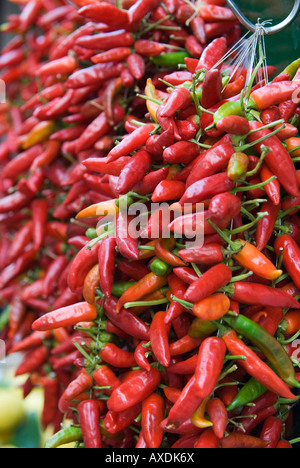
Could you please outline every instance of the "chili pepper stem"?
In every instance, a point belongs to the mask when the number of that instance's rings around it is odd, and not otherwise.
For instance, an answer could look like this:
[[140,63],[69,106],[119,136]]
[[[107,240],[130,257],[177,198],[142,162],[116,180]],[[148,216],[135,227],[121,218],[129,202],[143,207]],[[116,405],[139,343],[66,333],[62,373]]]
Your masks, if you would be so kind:
[[244,152],[249,149],[258,144],[263,142],[271,137],[275,135],[283,129],[285,128],[285,125],[282,125],[277,129],[252,143],[244,145],[245,146],[235,147],[236,151],[243,152]]

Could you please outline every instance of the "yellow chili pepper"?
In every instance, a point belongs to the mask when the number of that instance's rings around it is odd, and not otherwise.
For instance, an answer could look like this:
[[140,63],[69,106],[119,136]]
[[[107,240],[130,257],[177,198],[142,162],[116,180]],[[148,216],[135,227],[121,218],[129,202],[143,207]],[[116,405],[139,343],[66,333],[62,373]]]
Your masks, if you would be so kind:
[[[145,90],[145,95],[150,98],[158,100],[159,99],[157,95],[155,86],[153,84],[152,80],[149,78],[146,85]],[[148,111],[155,122],[159,122],[157,120],[156,114],[159,107],[160,106],[152,101],[148,100],[146,102]]]
[[48,140],[50,136],[54,133],[56,125],[54,121],[42,121],[37,124],[30,132],[23,143],[23,149],[25,150],[37,144],[43,143],[44,142]]
[[210,398],[209,397],[205,399],[204,399],[201,405],[200,406],[193,415],[191,419],[192,423],[197,427],[203,429],[214,426],[213,425],[213,423],[205,418],[206,407],[208,402]]
[[110,200],[102,202],[90,206],[85,209],[81,211],[77,214],[76,219],[88,218],[104,216],[114,216],[119,213],[119,209],[115,202],[115,200]]

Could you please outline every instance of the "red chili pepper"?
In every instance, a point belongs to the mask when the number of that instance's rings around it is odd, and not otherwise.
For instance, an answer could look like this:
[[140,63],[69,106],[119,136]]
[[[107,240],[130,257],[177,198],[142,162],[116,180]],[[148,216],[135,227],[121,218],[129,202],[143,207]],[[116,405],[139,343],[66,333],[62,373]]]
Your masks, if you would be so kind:
[[171,357],[169,346],[169,338],[170,328],[165,322],[166,312],[157,312],[154,316],[150,328],[150,335],[151,347],[154,354],[156,358],[161,365],[165,367],[169,367],[170,363]]
[[267,407],[260,411],[256,413],[253,412],[254,417],[242,418],[240,421],[241,426],[237,428],[236,427],[235,433],[240,434],[245,434],[247,435],[251,433],[260,423],[265,421],[268,418],[275,415],[276,414],[276,410],[274,406],[269,406],[271,407]]
[[283,429],[283,423],[277,418],[272,416],[265,420],[260,437],[263,441],[268,441],[269,443],[266,448],[276,448],[280,440]]
[[[206,47],[200,59],[196,69],[197,70],[205,69],[209,71],[223,58],[226,53],[227,49],[227,42],[225,38],[220,38],[214,40],[210,45]],[[202,6],[201,10],[204,8]]]
[[206,407],[209,418],[213,424],[212,430],[218,439],[223,439],[228,423],[228,414],[225,406],[223,402],[218,398],[214,398],[208,402],[207,407]]
[[151,200],[155,203],[176,200],[180,199],[184,193],[185,189],[185,184],[179,181],[165,180],[161,181],[154,191]]
[[218,103],[222,100],[222,91],[223,87],[222,80],[222,76],[219,70],[215,69],[216,70],[211,70],[206,73],[203,83],[201,105],[207,109],[212,107]]
[[[111,63],[103,63],[97,64],[87,68],[76,71],[71,75],[65,83],[65,86],[69,88],[74,89],[80,88],[97,84],[100,81],[102,81],[117,77],[119,76],[123,69],[123,64],[110,62]],[[96,35],[90,37],[95,41]],[[84,37],[78,40],[84,39]],[[87,45],[84,46],[87,47]]]
[[274,231],[274,227],[280,210],[280,205],[275,206],[273,202],[274,201],[270,200],[263,204],[261,208],[262,212],[266,213],[266,216],[258,222],[256,229],[256,245],[257,249],[261,251],[265,248],[269,241]]
[[198,280],[191,284],[187,291],[185,295],[185,300],[193,303],[198,302],[202,300],[216,292],[222,287],[229,283],[232,277],[232,273],[229,267],[223,264],[220,264],[213,267],[203,274]]
[[198,396],[196,390],[196,381],[195,377],[192,377],[184,388],[179,398],[171,409],[168,416],[167,420],[163,421],[161,427],[166,430],[176,429],[188,419],[196,410],[200,405],[202,401]]
[[42,378],[42,386],[44,390],[44,405],[41,418],[42,426],[45,430],[50,424],[52,424],[55,419],[57,414],[57,410],[59,402],[60,384],[59,380],[56,378],[50,378],[44,377],[46,378]]
[[95,320],[97,316],[96,307],[87,303],[83,302],[62,308],[51,312],[43,316],[36,320],[33,324],[33,330],[41,331],[45,331],[63,327],[75,325],[81,322],[87,322]]
[[246,118],[238,116],[227,116],[229,117],[224,117],[218,122],[216,126],[217,130],[221,131],[225,133],[229,133],[235,135],[240,135],[242,136],[248,134],[250,130],[250,126],[249,122]]
[[146,143],[146,148],[149,153],[155,156],[160,158],[162,155],[165,149],[173,145],[174,141],[174,129],[172,125],[171,125],[159,135],[154,135],[150,136]]
[[153,368],[148,372],[143,370],[139,371],[134,371],[130,377],[116,389],[115,389],[107,403],[109,410],[118,412],[123,411],[132,407],[143,401],[154,392],[160,383],[161,379],[160,373],[157,369]]
[[232,190],[234,187],[234,183],[228,177],[226,173],[220,173],[207,177],[196,182],[193,185],[189,186],[180,200],[180,204],[183,205],[186,203],[199,203],[205,200],[209,199],[218,194],[226,192]]
[[189,90],[183,87],[178,88],[174,89],[170,96],[161,106],[160,113],[161,117],[166,118],[170,118],[174,117],[175,113],[180,110],[184,109],[189,106],[192,102],[192,96]]
[[149,172],[149,173],[145,175],[145,177],[133,187],[133,191],[141,195],[146,195],[152,193],[158,185],[168,177],[168,175],[169,171],[167,167],[162,167],[164,168],[159,169],[156,171]]
[[104,347],[100,353],[100,357],[107,363],[114,366],[122,368],[132,367],[136,365],[134,354],[119,348],[112,343],[107,343]]
[[299,303],[291,296],[283,290],[278,289],[274,288],[264,285],[256,283],[236,282],[230,287],[232,294],[232,299],[242,304],[255,305],[266,307],[272,306],[270,307],[292,308],[299,309],[300,307]]
[[137,365],[148,372],[151,370],[151,366],[149,362],[148,363],[147,355],[149,352],[148,348],[147,343],[146,341],[141,341],[137,346],[134,354]]
[[188,187],[198,181],[205,178],[213,175],[222,170],[226,168],[232,155],[233,155],[235,151],[231,145],[223,144],[225,145],[220,145],[204,153],[197,163],[194,167],[190,175],[187,180],[187,185]]
[[106,315],[109,320],[130,336],[132,336],[137,339],[149,341],[150,337],[150,333],[149,328],[141,319],[134,314],[128,310],[121,308],[119,312],[117,312],[117,299],[110,297],[112,298],[106,298],[104,306]]
[[147,124],[137,129],[131,134],[124,138],[124,140],[112,150],[110,152],[108,155],[107,160],[108,163],[112,162],[119,158],[131,153],[137,150],[143,146],[146,142],[150,135],[150,134],[156,127],[152,124]]
[[139,0],[131,6],[128,11],[129,19],[130,24],[134,23],[140,20],[146,16],[149,12],[153,10],[157,7],[159,3],[158,0]]
[[216,224],[222,222],[225,224],[228,222],[229,225],[230,220],[235,218],[240,214],[241,208],[241,202],[240,198],[229,193],[222,193],[224,194],[217,195],[211,199],[209,206],[210,220]]
[[24,152],[20,154],[9,162],[5,167],[3,171],[3,178],[10,178],[14,179],[18,176],[24,172],[29,169],[32,163],[37,156],[39,156],[42,151],[42,145],[35,145]]
[[229,99],[238,95],[242,92],[245,86],[246,80],[245,76],[241,75],[235,81],[231,82],[228,83],[223,91],[222,95],[222,99]]
[[243,361],[239,360],[239,364],[253,377],[260,383],[271,391],[283,397],[292,399],[296,398],[294,396],[285,383],[262,361],[260,359],[255,353],[240,340],[237,338],[236,334],[233,330],[226,333],[223,337],[228,350],[231,354],[241,356],[241,355],[246,356],[247,360]]
[[203,338],[194,338],[189,335],[184,335],[183,337],[176,341],[170,344],[170,350],[171,356],[177,356],[188,353],[189,352],[199,347],[203,340]]
[[116,241],[114,237],[108,237],[102,240],[98,253],[99,269],[98,267],[99,272],[100,286],[102,291],[108,298],[111,294],[114,279],[115,267],[115,263],[117,254],[116,251]]
[[72,381],[66,389],[63,394],[61,398],[61,400],[71,401],[75,399],[79,395],[91,389],[93,385],[93,380],[85,370],[84,368],[78,375],[75,380]]
[[101,173],[105,173],[114,176],[120,176],[121,172],[131,159],[131,158],[126,156],[120,158],[114,162],[110,163],[107,163],[106,158],[90,158],[86,160],[82,163],[89,171],[94,172]]
[[135,186],[140,180],[144,178],[149,171],[151,167],[152,162],[150,154],[146,151],[142,150],[136,153],[131,159],[129,163],[125,166],[120,175],[117,186],[117,190],[119,194],[126,194],[135,187]]
[[32,239],[33,225],[34,224],[30,221],[23,226],[15,236],[13,241],[7,254],[7,264],[9,264],[16,260],[18,256],[22,254],[27,245],[29,244]]
[[196,391],[199,397],[204,400],[206,398],[213,392],[217,383],[223,367],[225,354],[226,354],[226,347],[220,338],[212,337],[204,340],[200,347],[197,365],[195,374],[196,382]]
[[214,265],[223,262],[224,257],[221,246],[218,244],[210,244],[203,247],[198,247],[182,250],[177,253],[185,262],[193,262],[205,265]]
[[231,434],[224,438],[223,438],[221,442],[222,448],[231,448],[229,449],[238,448],[257,448],[266,448],[267,444],[267,442],[263,441],[260,439],[252,436],[240,434]]
[[282,81],[284,82],[274,83],[269,85],[262,88],[258,89],[251,93],[251,99],[253,103],[257,109],[262,110],[266,109],[274,105],[291,100],[293,93],[299,89],[299,85],[295,82],[287,81]]
[[300,267],[300,250],[296,242],[291,237],[287,235],[283,235],[276,239],[275,244],[275,251],[278,256],[283,255],[283,263],[289,274],[293,280],[296,286],[299,287],[300,285],[299,277]]
[[111,395],[114,389],[118,387],[121,383],[120,381],[115,374],[108,366],[102,365],[94,372],[93,377],[98,386],[103,387],[112,387],[109,389],[105,389],[104,391],[107,395]]
[[122,10],[118,8],[113,5],[107,4],[90,4],[92,5],[87,5],[80,9],[78,13],[83,16],[96,22],[102,22],[103,18],[105,18],[105,23],[110,26],[117,28],[118,27],[123,27],[127,25],[129,19],[127,10]]
[[17,368],[15,372],[15,376],[19,376],[34,372],[35,371],[42,365],[46,362],[49,353],[47,348],[43,345],[31,351],[29,351],[26,355],[23,361]]
[[13,338],[16,334],[19,329],[19,328],[23,321],[26,313],[26,306],[22,299],[19,292],[17,291],[14,295],[10,303],[9,327],[9,329],[8,337]]
[[0,289],[2,289],[11,281],[26,270],[34,261],[36,257],[36,249],[30,248],[24,252],[15,262],[9,265],[3,269],[0,275]]
[[128,216],[127,212],[123,211],[120,211],[117,216],[116,220],[115,227],[116,242],[118,249],[122,256],[130,260],[139,260],[139,254],[137,244],[137,239],[130,236],[129,229],[129,225],[132,218]]
[[213,449],[220,448],[221,442],[221,441],[214,433],[212,429],[206,429],[201,435],[195,445],[195,448],[200,448]]
[[101,242],[99,242],[90,248],[88,248],[88,244],[80,250],[80,251],[76,256],[71,266],[68,279],[68,284],[72,292],[74,292],[82,287],[83,287],[85,277],[93,266],[98,263],[98,253],[100,248]]
[[[279,180],[272,180],[274,181],[270,182],[264,186],[264,188],[268,195],[275,205],[279,205],[281,197],[280,196],[280,185],[278,181]],[[269,169],[264,163],[263,165],[260,174],[261,182],[265,182],[274,176],[274,173],[271,171]]]
[[[296,171],[290,156],[286,149],[282,145],[276,136],[273,136],[264,141],[264,145],[270,149],[270,152],[266,155],[265,162],[269,168],[277,177],[281,185],[293,196],[297,196],[299,192],[299,188],[297,178]],[[260,138],[270,134],[269,130],[262,130],[249,137],[249,141],[253,142]],[[250,124],[252,130],[261,128],[263,124],[252,122]],[[256,144],[256,148],[261,152],[261,147]]]
[[130,55],[130,48],[128,47],[119,47],[103,52],[92,57],[92,62],[96,64],[99,63],[120,62],[121,62],[125,59]]
[[200,278],[198,276],[192,268],[184,267],[178,267],[180,268],[175,268],[173,271],[174,274],[180,278],[178,279],[180,279],[189,285],[191,285],[192,284]]
[[100,411],[99,406],[97,401],[93,400],[87,400],[82,402],[78,406],[78,413],[81,431],[85,448],[92,449],[97,449],[102,447],[101,433],[99,424],[100,420]]
[[154,393],[147,398],[147,399],[143,401],[142,414],[142,423],[141,421],[143,436],[145,441],[148,448],[160,448],[164,434],[162,429],[160,427],[161,422],[163,421],[164,415],[165,403],[163,398],[158,394]]
[[[120,412],[110,411],[107,412],[104,421],[106,430],[111,434],[117,434],[132,424],[135,419],[139,416],[142,410],[142,404],[140,403],[125,410]],[[109,439],[109,434],[108,436]]]
[[171,164],[181,163],[182,164],[188,164],[192,161],[198,156],[200,151],[199,147],[195,144],[191,142],[187,141],[180,141],[171,146],[168,147],[164,150],[163,155],[164,161]]

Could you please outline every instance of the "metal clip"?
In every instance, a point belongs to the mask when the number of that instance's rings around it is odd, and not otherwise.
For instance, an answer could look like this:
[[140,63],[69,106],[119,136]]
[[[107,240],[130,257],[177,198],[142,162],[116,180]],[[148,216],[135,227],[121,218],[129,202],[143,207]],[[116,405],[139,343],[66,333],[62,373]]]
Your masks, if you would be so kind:
[[[276,25],[267,27],[265,26],[263,27],[263,31],[265,35],[269,35],[274,34],[281,31],[287,27],[295,20],[298,15],[300,11],[300,0],[295,0],[293,9],[286,19],[280,23]],[[233,0],[226,0],[229,7],[235,14],[242,24],[249,30],[253,32],[257,31],[257,26],[260,25],[260,18],[257,24],[252,23],[251,21],[247,19],[240,9]],[[266,22],[262,24],[269,23]]]

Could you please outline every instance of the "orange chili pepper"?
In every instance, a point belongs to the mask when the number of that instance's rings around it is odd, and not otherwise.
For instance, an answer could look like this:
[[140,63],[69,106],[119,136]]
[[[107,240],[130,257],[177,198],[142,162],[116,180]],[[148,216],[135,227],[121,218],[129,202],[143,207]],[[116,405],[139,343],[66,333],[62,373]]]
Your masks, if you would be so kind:
[[198,317],[205,321],[212,321],[217,320],[224,316],[230,309],[230,299],[225,295],[221,293],[217,293],[202,300],[194,305],[193,310],[194,314]]
[[167,284],[167,279],[163,277],[157,277],[154,273],[150,273],[135,284],[128,288],[119,300],[116,309],[117,313],[119,313],[122,307],[128,302],[133,302],[139,300],[148,294],[153,293]]
[[119,208],[117,206],[115,202],[115,200],[109,200],[103,202],[97,203],[88,207],[77,214],[76,219],[88,218],[104,216],[114,216],[119,212]]
[[163,261],[169,265],[173,266],[174,267],[182,267],[186,266],[185,262],[182,261],[182,260],[172,253],[170,251],[174,246],[175,242],[173,238],[169,239],[161,239],[155,242],[155,255]]
[[253,245],[243,240],[239,240],[239,241],[243,247],[237,254],[233,255],[233,258],[244,267],[261,277],[272,281],[277,279],[283,274],[282,270],[278,270],[267,257],[263,254]]
[[90,271],[86,277],[84,283],[83,294],[84,300],[90,304],[94,304],[95,302],[96,291],[96,287],[99,286],[100,282],[99,266],[97,263]]
[[[153,84],[152,80],[149,78],[146,85],[145,90],[145,95],[150,98],[158,100],[158,96],[157,95],[155,86]],[[153,119],[153,120],[157,122],[157,119],[156,114],[159,107],[159,105],[152,101],[148,100],[147,99],[146,103],[148,111]]]
[[53,121],[41,121],[35,126],[27,136],[27,137],[23,143],[23,149],[25,150],[37,144],[42,143],[48,140],[48,139],[55,130],[56,123]]
[[[300,143],[300,138],[298,137],[293,137],[286,140],[287,148],[287,149],[290,153],[291,150],[291,156],[294,157],[300,157],[300,147],[299,149]],[[299,148],[294,151],[293,152],[292,150],[295,148]]]

